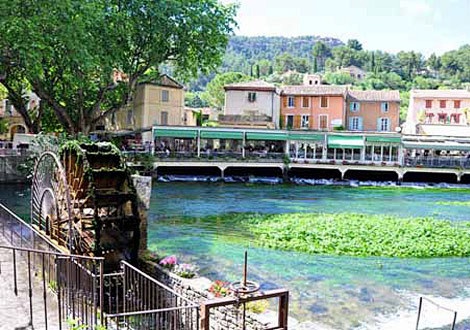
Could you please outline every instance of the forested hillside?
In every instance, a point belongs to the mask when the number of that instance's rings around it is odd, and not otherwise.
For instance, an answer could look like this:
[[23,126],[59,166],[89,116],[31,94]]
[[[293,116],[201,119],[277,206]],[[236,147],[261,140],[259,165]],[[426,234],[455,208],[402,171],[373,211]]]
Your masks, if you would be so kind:
[[[220,82],[228,83],[247,79],[263,79],[269,82],[280,84],[301,84],[302,74],[308,72],[317,72],[322,74],[324,83],[331,84],[351,84],[360,89],[399,89],[403,94],[401,99],[406,100],[409,89],[466,88],[470,85],[470,45],[465,45],[456,50],[450,51],[441,55],[431,54],[428,58],[416,51],[402,51],[395,54],[378,50],[374,51],[365,50],[359,40],[348,40],[346,44],[337,39],[312,36],[290,38],[282,37],[248,37],[234,36],[229,42],[223,62],[216,75],[224,75],[218,79],[214,73],[187,84],[190,91],[222,91],[223,87]],[[360,82],[353,79],[347,74],[339,73],[338,69],[354,64],[367,72],[367,78]],[[198,94],[198,100],[221,99],[212,95]],[[214,106],[221,107],[221,104],[207,101]],[[406,102],[403,102],[403,109],[406,110]],[[189,93],[188,98],[195,97]]]

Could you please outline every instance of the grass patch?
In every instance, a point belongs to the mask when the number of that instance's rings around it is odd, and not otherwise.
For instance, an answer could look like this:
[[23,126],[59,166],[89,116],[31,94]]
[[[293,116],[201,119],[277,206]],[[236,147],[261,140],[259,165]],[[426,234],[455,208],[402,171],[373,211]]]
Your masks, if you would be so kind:
[[455,206],[463,206],[470,207],[470,201],[446,201],[442,202],[437,202],[436,204],[440,205]]
[[361,256],[415,257],[423,258],[438,257],[463,257],[470,256],[470,223],[466,222],[453,223],[449,221],[437,220],[430,218],[399,218],[391,216],[358,214],[352,213],[327,214],[319,213],[294,213],[273,215],[254,214],[241,216],[238,218],[255,237],[254,241],[259,245],[264,247],[283,250],[304,252],[314,254]]

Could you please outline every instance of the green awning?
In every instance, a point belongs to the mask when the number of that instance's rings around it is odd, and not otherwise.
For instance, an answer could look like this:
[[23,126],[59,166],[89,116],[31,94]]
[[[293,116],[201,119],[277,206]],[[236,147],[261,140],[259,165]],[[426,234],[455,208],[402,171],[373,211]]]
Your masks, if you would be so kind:
[[204,139],[223,139],[242,140],[243,138],[243,132],[231,131],[201,131],[201,138]]
[[154,129],[154,137],[166,137],[181,138],[196,139],[198,131],[196,130],[175,129],[171,129],[157,128],[158,129]]
[[247,132],[247,136],[246,139],[249,140],[255,140],[276,141],[287,141],[288,137],[288,135],[284,133],[280,133],[256,132],[249,133],[251,132]]
[[303,140],[314,141],[323,141],[324,139],[324,135],[322,134],[311,134],[293,133],[289,133],[289,139],[292,140],[300,140],[305,141]]
[[367,142],[378,143],[399,143],[401,142],[401,138],[399,137],[395,137],[377,136],[367,136],[366,139]]
[[466,144],[455,142],[441,142],[443,143],[435,142],[404,142],[402,146],[406,149],[429,150],[442,150],[469,151],[470,149],[470,144]]
[[331,135],[333,136],[328,136],[328,148],[349,149],[360,149],[364,147],[364,143],[363,138],[362,136],[347,136]]

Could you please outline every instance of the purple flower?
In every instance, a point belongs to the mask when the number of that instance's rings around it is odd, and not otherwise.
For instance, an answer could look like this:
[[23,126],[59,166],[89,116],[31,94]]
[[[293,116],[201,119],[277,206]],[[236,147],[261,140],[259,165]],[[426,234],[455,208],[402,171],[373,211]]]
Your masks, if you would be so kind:
[[167,267],[172,267],[176,265],[177,263],[177,257],[175,256],[170,256],[166,257],[159,262],[160,265]]

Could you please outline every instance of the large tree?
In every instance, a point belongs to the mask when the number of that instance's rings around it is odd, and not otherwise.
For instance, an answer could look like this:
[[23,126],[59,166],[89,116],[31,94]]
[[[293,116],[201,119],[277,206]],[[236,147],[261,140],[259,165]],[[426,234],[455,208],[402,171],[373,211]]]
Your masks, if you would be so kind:
[[[23,91],[30,89],[40,97],[44,106],[49,107],[69,134],[87,133],[107,116],[122,108],[131,100],[136,84],[146,78],[148,72],[157,72],[161,64],[171,62],[177,72],[192,76],[214,70],[219,64],[235,22],[236,7],[232,5],[222,5],[216,0],[95,0],[91,1],[75,0],[12,0],[0,2],[0,82],[8,89],[8,95],[30,129],[37,132],[39,125],[35,123],[42,114],[37,111],[33,114],[20,106],[26,104]],[[123,79],[116,79],[115,72],[122,73]]]

